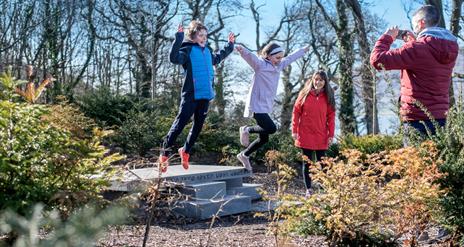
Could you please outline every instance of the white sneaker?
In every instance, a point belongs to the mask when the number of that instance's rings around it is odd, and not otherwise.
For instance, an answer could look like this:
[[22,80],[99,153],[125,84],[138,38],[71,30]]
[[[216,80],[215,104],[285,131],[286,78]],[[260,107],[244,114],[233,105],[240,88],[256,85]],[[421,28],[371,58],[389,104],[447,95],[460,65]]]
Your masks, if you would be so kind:
[[252,172],[252,168],[249,160],[249,156],[248,158],[243,152],[240,152],[237,156],[238,160],[241,162],[245,169],[249,170],[248,171]]
[[247,126],[243,126],[239,128],[240,136],[240,142],[242,146],[247,147],[249,146],[249,133],[246,128],[247,128]]

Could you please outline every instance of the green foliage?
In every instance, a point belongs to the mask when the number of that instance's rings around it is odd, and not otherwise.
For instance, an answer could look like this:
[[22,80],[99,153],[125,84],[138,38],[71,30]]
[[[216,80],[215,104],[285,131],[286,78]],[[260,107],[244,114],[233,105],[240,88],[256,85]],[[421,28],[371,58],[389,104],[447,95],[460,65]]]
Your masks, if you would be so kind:
[[80,110],[78,106],[70,103],[66,101],[61,101],[60,103],[53,105],[47,106],[48,110],[47,114],[43,115],[43,120],[50,123],[55,127],[59,129],[65,130],[71,133],[72,137],[80,139],[91,138],[93,130],[96,126],[95,120],[85,116]]
[[[49,122],[43,119],[49,112],[45,106],[11,102],[10,97],[0,100],[0,159],[0,210],[9,208],[22,214],[36,202],[43,202],[50,206],[59,208],[65,215],[75,207],[87,201],[91,198],[99,198],[99,192],[108,182],[108,178],[113,175],[110,163],[122,158],[117,154],[108,155],[106,148],[101,145],[100,140],[108,133],[95,129],[92,138],[86,139],[74,138],[70,132],[56,127]],[[6,77],[0,77],[2,85],[10,79]],[[7,96],[12,94],[3,93]]]
[[448,111],[446,124],[444,128],[440,127],[431,114],[420,102],[415,102],[427,115],[432,122],[436,130],[436,134],[432,136],[430,130],[427,128],[427,136],[422,136],[414,132],[408,137],[412,145],[419,146],[425,139],[429,139],[435,142],[440,152],[440,158],[444,161],[439,170],[445,175],[439,181],[441,188],[448,192],[441,198],[441,204],[443,209],[440,216],[440,222],[451,231],[456,238],[460,238],[461,243],[464,243],[464,206],[464,179],[463,181],[464,173],[464,103],[460,101]]
[[[347,159],[326,159],[321,166],[314,170],[313,180],[322,186],[324,192],[316,194],[305,200],[303,205],[296,205],[289,203],[284,203],[278,208],[286,216],[285,227],[288,231],[303,234],[325,234],[333,246],[391,246],[398,245],[397,239],[406,234],[411,234],[412,238],[407,240],[412,246],[416,241],[417,233],[422,231],[433,219],[435,212],[439,211],[439,199],[444,193],[435,182],[441,177],[439,170],[438,150],[430,141],[417,148],[412,147],[374,154],[363,158],[364,154],[356,150],[343,150],[343,156]],[[287,201],[293,201],[299,199],[290,197]],[[392,180],[388,179],[394,174],[397,178]]]
[[444,161],[439,170],[445,175],[439,181],[442,188],[448,191],[441,200],[444,211],[442,217],[442,223],[458,236],[464,242],[464,171],[464,118],[463,103],[461,102],[449,110],[445,128],[439,128],[436,135],[430,138],[437,144],[440,151],[440,156]]
[[117,131],[117,135],[112,140],[123,149],[127,153],[142,155],[146,154],[150,149],[155,147],[162,142],[163,137],[166,135],[169,128],[169,125],[172,120],[161,117],[156,113],[154,112],[131,110],[127,115],[125,120]]
[[382,151],[387,151],[401,148],[403,145],[402,141],[402,137],[398,135],[392,136],[377,135],[355,136],[350,134],[343,137],[340,142],[339,147],[340,150],[356,149],[364,154],[371,154],[378,153]]
[[108,87],[101,87],[91,93],[87,93],[79,99],[79,104],[81,108],[85,115],[93,119],[98,122],[102,126],[118,126],[122,124],[126,118],[127,113],[134,108],[134,100],[127,96],[114,95]]
[[[72,214],[66,221],[62,221],[57,211],[45,212],[43,204],[38,204],[34,206],[31,217],[24,217],[10,210],[8,210],[0,216],[0,232],[10,234],[14,233],[15,239],[12,246],[19,247],[46,247],[65,246],[69,247],[76,246],[94,246],[97,240],[103,233],[108,225],[119,224],[125,220],[127,213],[126,209],[119,207],[113,207],[102,210],[95,207],[83,207]],[[46,238],[41,238],[39,233],[45,229],[49,229]]]

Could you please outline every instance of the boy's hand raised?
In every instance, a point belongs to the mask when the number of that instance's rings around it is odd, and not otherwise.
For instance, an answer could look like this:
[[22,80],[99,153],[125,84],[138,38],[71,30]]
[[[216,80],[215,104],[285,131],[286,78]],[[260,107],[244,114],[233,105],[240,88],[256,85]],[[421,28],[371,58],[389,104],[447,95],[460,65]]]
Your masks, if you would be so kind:
[[235,36],[233,32],[230,32],[228,37],[228,41],[232,43],[235,43]]
[[183,28],[184,18],[186,17],[182,17],[182,19],[178,26],[178,28],[177,32],[181,33],[184,32]]

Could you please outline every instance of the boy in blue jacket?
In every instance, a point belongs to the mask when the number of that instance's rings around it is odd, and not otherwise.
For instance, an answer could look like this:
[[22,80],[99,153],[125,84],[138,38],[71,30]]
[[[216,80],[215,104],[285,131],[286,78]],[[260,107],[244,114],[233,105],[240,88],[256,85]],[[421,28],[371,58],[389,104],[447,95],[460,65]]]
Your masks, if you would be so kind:
[[189,153],[201,130],[208,111],[209,101],[214,98],[214,91],[213,87],[214,77],[214,71],[213,66],[220,63],[223,60],[234,50],[235,35],[229,32],[228,43],[224,48],[216,54],[211,52],[207,45],[207,29],[200,21],[192,21],[187,30],[187,40],[184,42],[184,35],[182,23],[178,26],[178,30],[170,52],[170,60],[172,63],[182,65],[184,72],[184,82],[182,88],[181,100],[178,114],[171,127],[164,141],[158,163],[162,172],[166,172],[169,162],[169,154],[176,139],[192,116],[194,117],[193,124],[184,146],[178,149],[182,165],[184,169],[188,169],[189,165]]

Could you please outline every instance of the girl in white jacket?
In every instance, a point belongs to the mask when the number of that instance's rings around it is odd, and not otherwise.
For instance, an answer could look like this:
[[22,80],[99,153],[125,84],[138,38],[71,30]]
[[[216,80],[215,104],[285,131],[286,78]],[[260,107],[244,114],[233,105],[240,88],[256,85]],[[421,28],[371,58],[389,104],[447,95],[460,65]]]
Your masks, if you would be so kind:
[[[252,67],[254,71],[252,84],[246,102],[244,116],[247,117],[253,116],[257,123],[257,126],[244,126],[240,127],[240,143],[247,148],[236,156],[247,170],[252,171],[251,165],[249,159],[249,155],[255,151],[269,140],[269,135],[276,132],[276,125],[268,114],[272,112],[274,100],[277,93],[277,89],[281,71],[287,66],[302,56],[308,51],[309,47],[307,46],[296,51],[284,58],[284,50],[278,45],[274,43],[270,43],[263,48],[260,57],[241,46],[237,46],[236,49],[244,60]],[[249,144],[249,133],[256,133],[260,136],[253,142]]]

